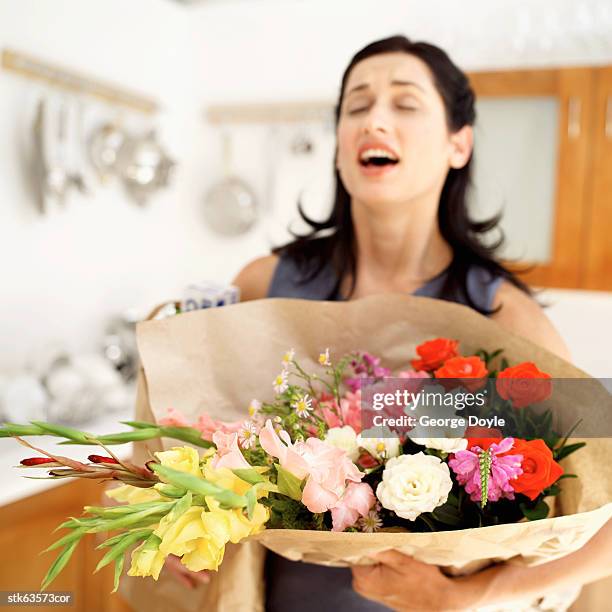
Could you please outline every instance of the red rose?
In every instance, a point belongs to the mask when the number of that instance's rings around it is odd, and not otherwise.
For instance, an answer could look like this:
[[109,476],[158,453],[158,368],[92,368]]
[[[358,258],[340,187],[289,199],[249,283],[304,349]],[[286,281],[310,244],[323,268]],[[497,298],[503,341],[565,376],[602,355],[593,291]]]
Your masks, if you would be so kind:
[[511,401],[514,408],[522,408],[535,403],[541,402],[549,398],[552,392],[552,383],[550,375],[539,370],[535,364],[531,362],[525,362],[515,366],[507,368],[499,373],[496,382],[496,387],[499,394],[502,398]]
[[491,428],[475,426],[470,426],[465,429],[464,436],[468,441],[467,449],[469,450],[474,446],[478,446],[484,450],[487,450],[491,444],[500,442],[503,437],[501,430],[495,428]]
[[523,494],[533,501],[545,489],[556,482],[564,472],[563,468],[554,460],[552,452],[542,439],[528,441],[516,438],[513,447],[508,453],[523,455],[521,465],[523,472],[516,480],[512,480],[511,484],[515,492]]
[[421,370],[430,371],[434,370],[439,367],[447,360],[453,357],[457,356],[458,341],[445,338],[438,338],[433,340],[427,341],[417,346],[416,351],[420,358],[411,361],[412,367],[417,371]]
[[464,386],[468,391],[473,392],[481,387],[485,384],[488,372],[484,362],[476,355],[471,357],[454,357],[446,361],[443,366],[437,369],[434,373],[436,378],[455,379],[459,379],[460,384]]

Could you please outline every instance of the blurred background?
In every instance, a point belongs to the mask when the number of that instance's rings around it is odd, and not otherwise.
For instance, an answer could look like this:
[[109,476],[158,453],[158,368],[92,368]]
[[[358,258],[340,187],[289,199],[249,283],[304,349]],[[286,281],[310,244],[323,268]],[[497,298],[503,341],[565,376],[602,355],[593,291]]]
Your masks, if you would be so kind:
[[[543,291],[539,297],[569,346],[576,364],[596,377],[611,376],[612,246],[608,233],[612,223],[612,4],[607,0],[433,0],[428,3],[398,0],[374,3],[355,0],[0,0],[0,263],[2,274],[2,305],[0,321],[0,418],[13,421],[48,418],[104,431],[133,410],[135,361],[134,323],[159,304],[173,300],[227,302],[235,298],[224,290],[241,266],[289,238],[288,225],[299,230],[296,206],[299,197],[309,215],[324,216],[330,205],[334,144],[332,113],[342,73],[352,54],[370,41],[398,33],[440,45],[470,76],[479,99],[476,133],[476,178],[472,198],[475,217],[504,210],[505,257],[532,266],[525,278]],[[44,486],[32,481],[9,490],[1,502],[15,505]]]

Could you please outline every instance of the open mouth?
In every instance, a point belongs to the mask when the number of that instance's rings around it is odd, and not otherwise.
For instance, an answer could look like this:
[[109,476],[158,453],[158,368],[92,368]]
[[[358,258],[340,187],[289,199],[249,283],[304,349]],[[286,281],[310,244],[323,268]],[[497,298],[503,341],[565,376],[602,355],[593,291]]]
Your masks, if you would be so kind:
[[395,155],[388,151],[381,149],[369,149],[362,152],[359,158],[359,163],[364,167],[379,167],[395,165],[400,161]]

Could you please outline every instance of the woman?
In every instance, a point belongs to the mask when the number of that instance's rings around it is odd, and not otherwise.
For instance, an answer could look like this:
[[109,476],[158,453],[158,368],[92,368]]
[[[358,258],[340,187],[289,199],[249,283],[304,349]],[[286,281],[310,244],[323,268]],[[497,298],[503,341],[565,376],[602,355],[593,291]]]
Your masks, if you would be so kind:
[[[329,219],[319,224],[306,218],[314,231],[247,265],[233,281],[241,290],[243,300],[273,297],[342,300],[389,292],[413,293],[465,303],[504,326],[569,360],[567,348],[525,285],[495,259],[495,249],[482,246],[481,234],[495,227],[497,219],[480,223],[469,221],[466,202],[472,163],[474,96],[466,77],[439,48],[397,36],[370,44],[354,56],[344,75],[337,110],[336,195]],[[379,565],[349,570],[294,563],[269,554],[267,609],[272,612],[343,611],[472,609],[478,606],[538,595],[545,590],[585,583],[606,575],[612,566],[612,526],[607,526],[582,551],[532,570],[497,566],[463,579],[449,579],[436,568],[391,551],[378,556]]]

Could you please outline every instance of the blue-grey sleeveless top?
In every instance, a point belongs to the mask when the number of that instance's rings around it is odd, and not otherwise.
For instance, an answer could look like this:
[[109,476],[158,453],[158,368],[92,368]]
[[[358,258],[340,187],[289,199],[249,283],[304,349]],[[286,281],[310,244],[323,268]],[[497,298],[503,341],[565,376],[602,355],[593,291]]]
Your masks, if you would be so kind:
[[[269,551],[266,563],[266,612],[383,612],[390,608],[361,597],[352,588],[352,574],[348,568],[334,568],[287,560]],[[282,297],[339,301],[337,276],[331,265],[324,268],[319,275],[305,283],[301,282],[302,275],[292,259],[281,256],[274,273],[268,292],[268,297]],[[467,273],[467,289],[472,300],[480,309],[491,311],[496,292],[503,279],[494,276],[485,268],[474,266]],[[445,271],[429,281],[413,293],[413,295],[437,298],[440,294],[446,276]],[[460,295],[455,302],[467,303]]]

